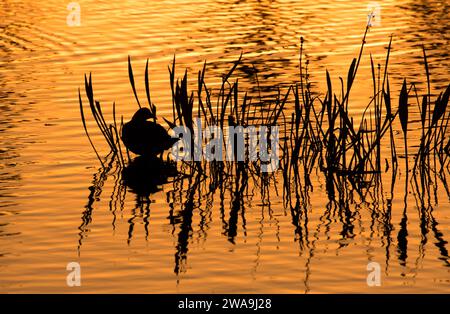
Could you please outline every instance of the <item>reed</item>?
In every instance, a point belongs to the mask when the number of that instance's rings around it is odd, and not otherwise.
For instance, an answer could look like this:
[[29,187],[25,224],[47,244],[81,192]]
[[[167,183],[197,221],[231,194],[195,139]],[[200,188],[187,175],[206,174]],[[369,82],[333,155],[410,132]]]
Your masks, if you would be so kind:
[[[93,91],[92,78],[90,73],[89,80],[85,74],[85,89],[89,104],[91,114],[97,126],[104,138],[114,156],[116,156],[124,164],[121,147],[119,133],[117,130],[117,125],[115,113],[115,102],[113,105],[113,123],[108,124],[105,119],[100,102],[95,100]],[[82,122],[85,132],[96,155],[103,166],[105,166],[89,134],[87,127],[86,116],[84,112],[80,89],[79,91],[79,105]]]
[[[423,47],[423,52],[424,64],[427,81],[427,94],[423,95],[421,105],[418,97],[416,97],[421,116],[421,123],[422,129],[419,149],[415,155],[415,161],[413,169],[414,173],[419,172],[430,169],[437,170],[436,158],[439,163],[439,172],[443,173],[444,167],[448,167],[449,146],[448,133],[448,129],[450,114],[447,109],[450,93],[450,83],[445,90],[441,92],[434,102],[434,106],[432,105],[431,94],[431,87],[429,67],[427,59],[425,47]],[[430,155],[436,157],[430,161]],[[432,161],[434,165],[429,164]]]
[[[296,212],[312,187],[310,176],[316,170],[324,174],[330,199],[347,194],[348,186],[362,196],[371,189],[377,189],[382,173],[392,168],[392,184],[394,184],[398,167],[398,159],[395,137],[395,121],[399,121],[403,135],[407,172],[408,168],[408,129],[412,128],[409,113],[409,103],[416,98],[420,113],[421,140],[418,150],[411,155],[414,161],[413,174],[434,171],[444,183],[450,159],[450,142],[448,135],[450,116],[448,105],[450,94],[450,85],[432,102],[430,74],[425,47],[423,51],[428,92],[420,100],[414,84],[408,84],[405,78],[398,98],[398,107],[395,108],[390,84],[389,63],[392,41],[390,37],[384,64],[375,64],[371,54],[372,95],[360,118],[361,122],[357,126],[349,111],[352,87],[354,88],[366,41],[368,26],[364,34],[358,56],[351,61],[345,80],[339,76],[339,84],[334,85],[330,71],[325,72],[326,89],[323,93],[312,90],[308,72],[308,61],[304,52],[304,39],[300,38],[299,61],[299,81],[291,84],[283,92],[279,87],[276,97],[263,99],[256,70],[254,67],[257,97],[253,97],[249,90],[242,90],[242,84],[234,73],[242,63],[242,53],[224,75],[218,89],[209,88],[205,80],[207,73],[207,63],[199,70],[196,78],[190,83],[187,70],[178,78],[175,55],[168,68],[172,100],[172,118],[163,117],[170,128],[181,124],[191,131],[192,154],[202,147],[195,147],[194,135],[195,122],[198,118],[204,126],[217,125],[224,133],[228,128],[238,125],[245,127],[266,125],[271,126],[279,125],[283,126],[278,148],[281,152],[279,164],[285,206]],[[247,155],[245,162],[218,161],[185,161],[178,164],[183,178],[199,176],[195,184],[196,187],[207,183],[211,192],[223,190],[225,186],[233,186],[233,197],[238,205],[243,193],[251,186],[258,187],[263,194],[269,185],[278,186],[277,173],[262,173],[261,162],[250,161]],[[120,138],[123,116],[119,126],[114,102],[112,122],[108,124],[103,114],[100,103],[94,100],[92,81],[85,76],[85,88],[92,117],[114,156],[123,168],[132,161],[127,150],[128,162],[125,161]],[[147,59],[144,75],[144,82],[148,106],[155,116],[157,109],[151,99],[149,79],[149,60]],[[102,158],[88,131],[81,95],[79,90],[80,113],[85,132],[94,151],[103,166]],[[137,93],[131,58],[128,56],[128,71],[130,84],[138,106],[142,106]],[[249,136],[244,134],[245,146],[249,145]],[[224,139],[223,144],[225,151],[229,144]],[[383,143],[388,143],[387,149],[382,149]],[[384,158],[386,166],[383,172],[382,162]],[[190,85],[197,86],[190,91]],[[231,147],[235,154],[237,147]]]
[[[174,273],[184,272],[194,222],[198,221],[199,235],[207,233],[213,204],[217,204],[224,234],[230,243],[235,243],[239,228],[246,234],[245,212],[255,198],[262,204],[262,212],[271,210],[271,200],[281,196],[286,213],[290,213],[297,240],[301,249],[312,245],[308,237],[308,215],[310,208],[310,194],[313,189],[312,176],[324,178],[329,201],[319,221],[340,223],[342,227],[340,234],[343,238],[352,237],[356,212],[352,210],[351,204],[374,204],[369,207],[373,221],[370,229],[379,221],[388,247],[392,237],[391,211],[397,172],[399,166],[395,135],[398,123],[405,148],[406,172],[410,171],[408,160],[415,160],[410,181],[420,217],[423,239],[430,225],[439,246],[445,247],[445,242],[432,215],[431,199],[437,199],[439,181],[450,198],[450,192],[446,178],[450,161],[449,110],[450,85],[432,100],[431,75],[425,48],[423,49],[427,91],[420,96],[415,86],[404,79],[400,92],[394,96],[389,69],[392,36],[389,42],[384,64],[376,64],[370,55],[372,85],[371,98],[361,114],[360,123],[355,123],[349,109],[352,103],[351,94],[357,83],[356,77],[363,54],[368,28],[366,28],[358,56],[351,61],[345,79],[339,77],[339,84],[333,84],[333,73],[325,72],[326,90],[314,91],[309,77],[303,37],[300,41],[298,81],[291,84],[285,89],[278,88],[276,96],[263,98],[256,68],[254,93],[237,77],[236,71],[243,62],[242,53],[222,77],[221,83],[217,89],[210,88],[205,80],[208,67],[206,61],[194,79],[184,70],[178,78],[175,55],[168,68],[172,100],[172,115],[163,119],[172,128],[180,124],[193,131],[199,118],[203,126],[218,125],[224,134],[229,127],[239,125],[243,126],[280,125],[280,151],[279,170],[272,173],[261,172],[261,161],[250,161],[248,154],[245,162],[219,161],[184,161],[177,163],[162,161],[157,185],[172,184],[172,189],[167,193],[169,220],[177,239]],[[129,220],[128,243],[132,241],[136,219],[142,219],[147,238],[150,200],[150,194],[158,190],[154,180],[154,169],[144,164],[123,148],[120,137],[124,117],[117,118],[116,103],[112,104],[112,119],[108,120],[103,113],[102,106],[94,98],[92,78],[85,76],[85,87],[90,117],[84,107],[79,89],[79,102],[82,124],[88,140],[101,164],[101,168],[94,178],[80,227],[80,246],[89,229],[94,202],[100,198],[101,188],[109,173],[116,175],[110,209],[115,221],[117,208],[123,210],[125,195],[129,188],[136,194],[136,205]],[[94,121],[110,151],[104,159],[88,129],[88,119]],[[401,261],[406,254],[406,210],[404,210],[396,247]],[[148,107],[156,115],[150,92],[149,60],[147,59],[143,76]],[[130,56],[128,62],[129,81],[138,107],[143,105],[138,96]],[[381,176],[391,168],[390,197],[385,201]],[[408,137],[413,129],[420,129],[420,144],[418,148],[408,147]],[[419,109],[420,121],[415,123],[411,118],[414,99]],[[249,145],[250,137],[245,135],[245,145]],[[193,152],[202,148],[191,145]],[[384,171],[382,165],[383,158],[387,164]],[[225,151],[229,144],[223,141]],[[405,206],[408,193],[405,188]]]

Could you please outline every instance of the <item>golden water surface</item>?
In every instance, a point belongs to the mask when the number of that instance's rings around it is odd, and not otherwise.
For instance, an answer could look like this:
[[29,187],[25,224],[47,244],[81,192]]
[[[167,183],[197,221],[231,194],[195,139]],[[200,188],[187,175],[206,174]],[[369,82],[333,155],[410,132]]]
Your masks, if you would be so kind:
[[[319,92],[328,68],[334,80],[345,77],[352,58],[357,57],[369,10],[367,1],[281,0],[178,0],[139,1],[80,0],[81,26],[67,25],[68,1],[0,0],[0,292],[205,293],[319,293],[353,292],[414,293],[450,292],[449,258],[450,214],[449,197],[441,182],[436,188],[425,226],[411,189],[406,200],[406,226],[404,211],[405,172],[401,170],[395,186],[389,232],[376,216],[381,200],[362,202],[355,200],[350,204],[351,218],[346,222],[331,213],[336,204],[330,204],[322,176],[313,174],[313,189],[300,232],[289,209],[283,206],[282,197],[273,190],[269,203],[256,195],[248,198],[231,227],[229,198],[198,199],[188,226],[180,204],[167,201],[174,185],[168,183],[150,196],[151,202],[143,205],[132,191],[121,191],[118,199],[118,173],[112,170],[99,187],[99,163],[85,136],[80,118],[77,89],[84,87],[83,74],[92,72],[95,96],[105,105],[105,115],[110,117],[112,101],[116,101],[118,113],[128,120],[137,107],[128,81],[127,56],[132,57],[139,94],[144,98],[143,72],[149,57],[151,95],[160,116],[171,117],[172,103],[167,67],[176,53],[178,77],[187,69],[193,79],[207,60],[206,80],[213,86],[243,51],[243,63],[236,71],[236,76],[254,86],[254,72],[257,68],[262,92],[266,95],[275,94],[277,85],[284,88],[298,80],[299,37],[304,37],[311,81]],[[351,99],[351,111],[357,118],[371,98],[370,52],[376,63],[383,64],[390,35],[394,38],[389,70],[393,93],[397,96],[403,77],[425,90],[421,44],[427,48],[434,94],[447,86],[450,77],[449,32],[449,2],[434,0],[380,0],[381,22],[371,28]],[[71,262],[81,263],[82,287],[68,287],[66,265]],[[368,262],[381,264],[381,287],[369,287],[366,282]],[[101,140],[91,120],[88,124],[99,147]],[[402,151],[402,134],[397,131],[398,149]],[[412,151],[418,144],[413,135],[410,142]]]

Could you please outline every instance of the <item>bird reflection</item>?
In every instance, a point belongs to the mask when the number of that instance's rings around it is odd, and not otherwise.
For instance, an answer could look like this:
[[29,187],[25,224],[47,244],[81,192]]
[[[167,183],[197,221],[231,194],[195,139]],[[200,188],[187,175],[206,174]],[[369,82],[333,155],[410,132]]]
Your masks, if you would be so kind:
[[176,164],[172,162],[163,160],[154,156],[139,156],[134,159],[123,169],[121,174],[123,185],[136,195],[136,205],[132,212],[132,217],[128,220],[129,226],[127,243],[130,244],[133,234],[135,223],[135,219],[138,217],[142,217],[145,233],[145,238],[147,241],[149,233],[148,230],[150,214],[150,195],[154,194],[162,190],[162,185],[168,183],[170,177],[175,177],[177,174]]
[[131,192],[135,193],[139,198],[144,199],[142,198],[148,199],[149,196],[161,190],[162,185],[168,182],[169,177],[173,177],[177,175],[177,171],[176,164],[168,161],[164,161],[158,158],[151,156],[138,156],[129,163],[122,171],[122,176],[123,184],[129,188]]
[[108,177],[113,177],[114,184],[113,191],[110,197],[109,204],[109,209],[113,216],[112,223],[113,230],[115,230],[117,214],[116,216],[117,211],[123,212],[124,208],[127,190],[136,196],[135,201],[135,206],[131,211],[132,216],[128,221],[129,226],[127,243],[130,244],[133,234],[136,218],[142,217],[144,227],[146,240],[148,236],[148,230],[150,211],[150,196],[162,190],[162,185],[168,183],[170,179],[178,175],[176,164],[171,161],[161,159],[155,156],[139,156],[130,161],[126,167],[122,167],[119,161],[111,154],[106,157],[105,166],[101,167],[93,176],[92,185],[88,188],[90,192],[88,196],[88,201],[82,214],[79,230],[78,251],[80,255],[81,246],[89,231],[89,226],[92,221],[92,216],[96,203],[100,201],[104,186]]
[[[112,125],[109,132],[103,119],[99,125],[113,153],[109,163],[102,161],[102,167],[95,176],[80,228],[80,246],[91,222],[94,205],[99,199],[106,177],[114,176],[114,189],[109,204],[115,229],[117,203],[122,213],[127,190],[137,196],[128,221],[128,233],[127,244],[131,243],[137,222],[144,226],[147,241],[150,217],[151,195],[166,189],[169,219],[172,229],[174,257],[173,270],[178,279],[188,268],[188,254],[192,254],[192,245],[206,239],[208,230],[214,216],[212,212],[217,209],[222,225],[221,233],[233,247],[252,230],[247,223],[255,212],[250,210],[262,202],[260,225],[256,235],[257,241],[253,271],[257,272],[263,245],[266,221],[276,226],[277,250],[281,241],[278,220],[273,214],[271,204],[279,196],[278,191],[282,191],[285,215],[291,214],[291,228],[299,245],[299,254],[307,253],[304,281],[307,293],[314,258],[317,249],[322,249],[322,241],[335,243],[336,255],[362,240],[366,242],[365,230],[370,233],[366,250],[367,260],[373,260],[374,240],[380,239],[386,253],[385,270],[388,274],[390,259],[395,247],[397,259],[403,271],[409,271],[415,242],[411,240],[411,211],[407,211],[408,185],[415,182],[418,196],[421,202],[420,224],[422,240],[418,249],[422,260],[425,253],[424,246],[431,231],[436,239],[435,244],[439,251],[439,258],[448,265],[448,252],[444,238],[432,213],[432,207],[422,203],[434,194],[437,204],[437,190],[429,190],[437,185],[439,178],[447,188],[445,173],[429,170],[437,167],[424,158],[417,165],[419,171],[413,171],[414,182],[410,182],[407,157],[403,215],[397,229],[397,237],[393,236],[392,208],[397,172],[397,160],[395,150],[384,172],[381,167],[381,152],[373,153],[376,147],[380,150],[381,133],[370,139],[363,134],[381,132],[366,121],[349,143],[346,125],[354,124],[339,105],[333,109],[327,99],[323,101],[319,119],[313,107],[314,99],[307,86],[305,97],[301,80],[300,86],[290,87],[284,100],[278,97],[273,108],[271,102],[266,105],[261,99],[255,104],[247,104],[245,95],[242,107],[239,103],[237,82],[231,86],[226,97],[225,87],[221,88],[222,110],[214,115],[209,94],[206,107],[200,101],[197,113],[201,122],[209,126],[219,121],[221,129],[238,126],[284,125],[283,142],[271,141],[271,150],[280,144],[282,156],[279,160],[280,170],[268,173],[263,172],[262,163],[251,160],[237,161],[236,147],[228,146],[234,154],[233,162],[218,160],[185,160],[175,163],[158,157],[175,142],[162,127],[156,124],[155,109],[140,108],[129,123]],[[175,58],[170,74],[174,101],[173,122],[166,120],[170,127],[177,121],[193,131],[194,92],[190,98],[187,88],[187,71],[182,81],[174,81]],[[311,193],[314,188],[311,177],[316,175],[324,198],[314,201],[326,202],[325,209],[312,211]],[[295,96],[294,111],[289,124],[284,114],[284,106],[291,91]],[[120,139],[128,151],[141,155],[126,163],[122,154]],[[316,132],[314,123],[309,122],[313,116],[321,127],[324,116],[328,120],[329,128]],[[390,193],[384,194],[383,177],[391,177]],[[95,109],[92,93],[91,79],[86,85],[91,107]],[[244,67],[249,74],[257,76],[256,71]],[[228,99],[234,99],[233,106],[227,109]],[[391,146],[395,147],[394,138],[391,131]],[[196,147],[191,147],[190,155],[195,155]],[[309,104],[300,106],[301,98]],[[102,111],[93,109],[94,117]],[[232,72],[224,77],[223,86]],[[421,266],[420,260],[416,265],[416,272]],[[300,66],[300,78],[304,77]],[[117,136],[121,128],[122,137]],[[269,215],[265,216],[266,207]]]

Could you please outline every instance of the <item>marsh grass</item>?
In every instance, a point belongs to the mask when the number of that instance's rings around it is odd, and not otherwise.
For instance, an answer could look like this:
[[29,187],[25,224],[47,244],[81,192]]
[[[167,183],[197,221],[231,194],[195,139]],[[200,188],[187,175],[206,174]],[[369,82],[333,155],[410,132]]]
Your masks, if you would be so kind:
[[[433,174],[441,180],[448,191],[445,175],[448,170],[450,150],[449,127],[450,114],[447,108],[450,94],[450,86],[435,99],[431,99],[430,73],[425,48],[423,54],[427,84],[427,93],[420,98],[415,85],[409,83],[404,79],[398,99],[398,105],[395,109],[389,78],[389,61],[392,42],[390,38],[384,64],[375,64],[371,55],[372,97],[364,110],[357,125],[349,112],[350,97],[364,51],[369,26],[366,27],[358,57],[353,59],[348,70],[346,80],[339,76],[339,85],[334,86],[330,72],[325,73],[326,89],[322,94],[312,90],[308,72],[308,61],[304,60],[304,39],[300,38],[299,65],[299,81],[290,85],[283,92],[279,87],[277,95],[272,99],[263,101],[261,97],[251,97],[249,92],[241,90],[239,79],[235,77],[234,72],[242,62],[242,53],[223,77],[219,89],[210,89],[205,81],[207,66],[206,61],[194,81],[198,87],[191,91],[187,70],[181,77],[177,77],[176,58],[168,68],[172,98],[172,118],[163,120],[172,128],[177,125],[183,125],[191,131],[192,153],[202,148],[195,146],[193,137],[196,119],[200,119],[203,127],[217,125],[224,133],[230,126],[282,126],[279,144],[280,156],[279,168],[284,204],[292,208],[298,205],[312,187],[310,176],[316,170],[324,174],[328,194],[330,198],[345,194],[345,189],[350,189],[362,196],[381,182],[381,174],[391,168],[393,186],[398,168],[398,152],[395,136],[394,121],[399,120],[403,136],[407,173],[409,169],[408,159],[414,160],[413,177],[420,173],[422,186],[426,185],[425,180]],[[236,205],[249,185],[259,187],[261,192],[266,193],[269,185],[275,186],[278,194],[277,173],[262,173],[261,162],[250,161],[247,155],[246,162],[216,161],[184,161],[179,164],[183,179],[190,178],[190,189],[198,188],[204,180],[208,181],[210,191],[231,186]],[[123,152],[120,137],[123,119],[118,124],[114,103],[112,122],[108,124],[99,102],[94,99],[91,74],[88,79],[85,75],[85,88],[91,115],[119,166],[123,168],[131,162],[130,153],[126,150],[127,162]],[[408,152],[408,130],[412,127],[409,115],[411,102],[415,99],[419,108],[421,133],[420,146],[416,152]],[[86,117],[79,90],[79,101],[82,122],[88,139],[103,167],[104,163],[87,129]],[[148,63],[147,59],[144,81],[148,106],[156,117],[156,107],[151,101]],[[130,56],[128,62],[129,81],[138,106],[142,106],[137,93]],[[255,89],[261,93],[256,71],[254,71],[257,85]],[[223,145],[226,151],[228,143],[224,138]],[[249,138],[246,134],[245,141],[247,146]],[[388,142],[387,149],[381,146]]]
[[[115,103],[113,103],[113,123],[108,124],[105,119],[100,102],[95,100],[93,91],[92,78],[90,73],[89,80],[85,74],[85,89],[87,98],[88,98],[91,114],[95,121],[97,126],[110,149],[110,153],[112,153],[120,159],[122,165],[125,165],[123,158],[120,141],[116,116]],[[105,166],[90,136],[87,128],[86,117],[84,111],[80,90],[78,90],[79,96],[79,105],[82,122],[85,132],[94,151],[102,166]]]
[[[176,237],[174,273],[178,274],[185,271],[190,239],[193,235],[193,220],[198,221],[198,238],[205,238],[211,221],[213,204],[217,204],[224,234],[230,243],[235,243],[239,230],[246,236],[246,211],[258,197],[262,216],[267,212],[272,220],[272,201],[281,198],[286,212],[290,214],[300,251],[315,246],[309,238],[308,225],[313,187],[311,176],[324,177],[328,201],[320,219],[328,229],[331,221],[342,225],[340,236],[344,239],[353,237],[359,209],[353,209],[354,204],[371,204],[368,208],[372,219],[370,229],[380,228],[386,248],[388,265],[390,247],[393,240],[392,206],[397,175],[401,166],[406,168],[404,207],[397,237],[396,250],[400,264],[406,265],[408,225],[407,214],[408,185],[411,185],[419,214],[421,235],[426,241],[428,233],[433,234],[442,259],[449,266],[446,242],[434,216],[432,203],[438,203],[438,182],[442,185],[450,198],[450,191],[446,179],[450,165],[449,109],[450,85],[433,100],[429,68],[425,47],[423,53],[427,90],[420,96],[416,86],[404,79],[398,97],[394,96],[390,83],[389,64],[392,41],[391,37],[383,64],[376,64],[370,55],[372,89],[370,100],[356,124],[349,111],[352,90],[355,84],[366,41],[367,26],[358,55],[350,63],[346,78],[339,77],[339,85],[333,85],[332,74],[325,72],[326,89],[321,93],[312,89],[308,71],[309,63],[304,52],[304,39],[300,38],[299,61],[299,80],[284,89],[278,88],[276,96],[262,100],[257,70],[254,71],[256,96],[244,89],[235,72],[242,63],[242,53],[222,77],[218,89],[209,88],[206,82],[207,62],[190,82],[187,70],[178,78],[175,56],[168,68],[172,98],[172,118],[162,117],[170,128],[179,125],[186,126],[194,135],[195,121],[200,118],[203,127],[218,125],[223,133],[231,126],[280,126],[279,151],[280,149],[279,170],[268,174],[261,171],[261,161],[250,161],[246,154],[246,161],[184,161],[176,163],[166,159],[167,169],[176,168],[175,174],[162,171],[155,182],[154,171],[131,157],[122,145],[120,137],[124,117],[117,118],[115,104],[112,105],[113,115],[110,121],[105,117],[100,102],[95,101],[91,75],[85,77],[85,88],[90,115],[86,114],[79,89],[79,101],[81,118],[86,135],[101,165],[94,177],[80,227],[79,241],[80,247],[89,229],[94,202],[100,198],[103,186],[108,176],[114,176],[114,187],[109,204],[114,229],[118,212],[122,213],[128,188],[136,194],[136,205],[129,220],[128,245],[132,240],[135,226],[143,225],[147,239],[150,210],[150,195],[159,189],[154,183],[172,185],[166,195],[169,208],[169,221]],[[87,127],[89,120],[94,120],[110,150],[106,157],[97,149]],[[147,59],[144,76],[147,104],[156,117],[156,108],[151,99]],[[137,95],[131,57],[128,61],[129,80],[138,107],[144,106]],[[420,130],[419,148],[415,149],[407,144],[411,129]],[[419,109],[420,122],[412,122],[410,111],[415,102]],[[384,192],[383,177],[390,172],[390,192]],[[396,146],[403,138],[405,163],[398,163],[403,151]],[[191,144],[192,153],[201,148]],[[419,249],[421,253],[426,242],[422,241]],[[228,143],[224,138],[223,146],[226,151]],[[397,131],[401,134],[400,140],[395,136]],[[245,146],[249,139],[246,135]]]

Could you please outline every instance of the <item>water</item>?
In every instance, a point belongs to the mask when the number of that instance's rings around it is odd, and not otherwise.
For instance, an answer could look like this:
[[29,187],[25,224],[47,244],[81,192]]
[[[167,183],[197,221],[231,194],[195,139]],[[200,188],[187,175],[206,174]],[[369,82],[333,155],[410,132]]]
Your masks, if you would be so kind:
[[[79,114],[77,88],[83,88],[83,74],[92,72],[96,97],[106,106],[116,101],[118,111],[127,121],[136,108],[127,73],[127,55],[132,56],[139,92],[144,100],[143,71],[149,57],[152,97],[161,116],[171,117],[171,100],[167,67],[176,53],[178,76],[187,68],[192,78],[207,60],[207,80],[214,86],[243,50],[245,63],[236,72],[244,82],[254,83],[253,66],[257,69],[263,95],[273,95],[275,86],[285,87],[298,79],[298,53],[300,36],[304,37],[311,79],[318,90],[323,87],[326,68],[335,80],[345,77],[352,58],[357,56],[368,13],[367,3],[350,1],[191,1],[81,1],[81,27],[69,27],[66,23],[68,1],[16,1],[0,0],[0,113],[0,292],[218,292],[314,293],[325,292],[450,292],[447,242],[450,230],[449,198],[441,184],[436,191],[432,210],[428,211],[426,233],[421,228],[423,220],[410,190],[407,200],[407,236],[399,237],[404,207],[405,173],[400,173],[395,186],[391,222],[393,229],[388,235],[372,212],[384,207],[376,202],[352,202],[351,230],[344,233],[345,225],[337,216],[327,214],[335,206],[328,201],[323,177],[313,177],[314,190],[307,208],[307,224],[301,241],[289,209],[284,208],[281,198],[271,191],[270,204],[256,195],[246,199],[234,225],[236,234],[230,228],[230,198],[225,197],[223,214],[219,195],[198,199],[188,226],[180,204],[167,202],[167,195],[174,191],[170,182],[151,196],[151,203],[144,203],[131,192],[117,191],[118,174],[112,171],[102,186],[96,188],[99,164],[84,134]],[[444,89],[450,76],[449,37],[449,5],[442,1],[390,1],[381,2],[381,24],[372,28],[367,39],[366,51],[352,94],[351,109],[356,119],[368,102],[371,92],[369,52],[377,63],[383,63],[390,34],[394,35],[390,66],[391,80],[397,96],[403,76],[425,89],[421,45],[425,43],[428,53],[434,94]],[[70,288],[66,285],[66,264],[75,261],[82,266],[82,287]],[[367,264],[371,261],[379,262],[382,270],[382,287],[367,287]],[[403,136],[397,132],[400,151]],[[417,146],[412,136],[411,147]]]

